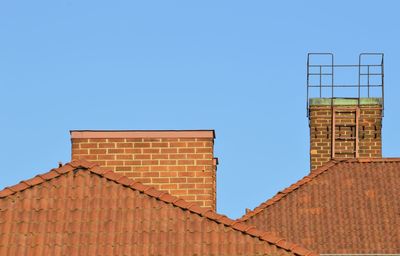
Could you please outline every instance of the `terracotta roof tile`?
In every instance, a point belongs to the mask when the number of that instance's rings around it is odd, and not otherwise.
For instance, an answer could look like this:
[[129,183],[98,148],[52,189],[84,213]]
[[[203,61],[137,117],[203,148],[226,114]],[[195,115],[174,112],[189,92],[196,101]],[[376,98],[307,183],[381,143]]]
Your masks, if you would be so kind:
[[144,190],[148,188],[149,187],[141,183],[137,182],[136,182],[132,184],[131,183],[131,187],[139,191],[144,192]]
[[12,189],[9,190],[12,190],[14,193],[14,191],[18,191],[23,190],[29,187],[30,187],[27,183],[23,182],[20,182],[20,183],[13,186]]
[[4,189],[0,191],[0,198],[6,197],[14,193],[14,192],[7,187],[4,188]]
[[312,171],[309,175],[304,177],[300,180],[288,187],[283,190],[278,192],[275,196],[262,203],[257,207],[254,209],[249,211],[238,220],[241,221],[245,221],[261,212],[266,208],[282,199],[283,198],[287,195],[313,179],[331,167],[338,163],[339,162],[335,160],[331,160],[331,161],[324,165]]
[[47,173],[40,175],[38,176],[41,178],[45,180],[49,180],[54,178],[58,176],[60,174],[58,173],[54,170],[52,171],[51,171]]
[[294,184],[279,192],[272,198],[264,202],[253,210],[246,213],[239,221],[276,233],[290,240],[324,254],[357,253],[400,253],[400,201],[395,198],[400,198],[400,158],[372,158],[368,159],[333,160],[313,171],[308,175]]
[[[190,208],[191,211],[197,214],[201,214],[204,210],[204,208],[203,208],[198,205],[194,203],[193,204]],[[167,194],[166,191],[165,194]],[[159,197],[160,199],[162,198],[160,197]]]
[[[0,191],[0,219],[5,220],[0,223],[0,255],[21,254],[25,252],[31,255],[90,255],[94,254],[111,255],[139,255],[143,254],[168,255],[233,255],[265,254],[288,255],[317,255],[305,249],[298,250],[299,247],[251,226],[236,222],[223,215],[218,214],[140,183],[129,181],[121,175],[106,171],[88,161],[74,161],[59,168]],[[11,200],[2,200],[18,194],[10,205]],[[20,214],[10,214],[17,210]]]
[[41,177],[37,176],[36,176],[32,178],[24,181],[26,183],[30,185],[31,186],[32,186],[42,183],[44,181]]
[[[54,169],[57,173],[61,174],[66,173],[74,169],[75,167],[72,166],[68,164],[69,165],[64,165],[61,167]],[[93,168],[92,171],[94,171]]]
[[[164,194],[160,196],[160,200],[162,200],[168,203],[171,203],[176,200],[176,197],[173,196],[167,193]],[[133,185],[132,187],[134,187]]]
[[117,182],[125,186],[129,186],[134,183],[134,180],[127,178],[129,177],[123,176],[117,180]]
[[121,174],[118,174],[113,171],[110,170],[102,174],[102,176],[108,179],[113,180],[117,180],[123,177],[122,176]]
[[146,190],[146,193],[151,196],[156,198],[160,198],[159,197],[163,192],[158,190],[154,188],[149,188],[151,189]]

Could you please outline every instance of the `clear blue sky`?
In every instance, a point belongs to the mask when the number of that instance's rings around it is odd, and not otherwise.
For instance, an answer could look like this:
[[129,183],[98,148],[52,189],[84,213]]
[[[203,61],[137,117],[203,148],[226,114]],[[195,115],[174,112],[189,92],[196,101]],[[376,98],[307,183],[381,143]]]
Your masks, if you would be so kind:
[[11,185],[57,166],[58,161],[66,162],[70,160],[69,129],[216,129],[215,154],[220,160],[218,171],[218,211],[234,218],[243,214],[245,208],[252,208],[309,173],[309,146],[308,123],[306,116],[306,52],[330,51],[336,54],[337,63],[356,64],[359,52],[372,51],[385,52],[386,99],[383,135],[383,151],[385,156],[400,156],[399,116],[400,106],[400,62],[399,5],[394,1],[230,1],[1,1],[0,6],[0,130],[1,137],[0,160],[0,187]]

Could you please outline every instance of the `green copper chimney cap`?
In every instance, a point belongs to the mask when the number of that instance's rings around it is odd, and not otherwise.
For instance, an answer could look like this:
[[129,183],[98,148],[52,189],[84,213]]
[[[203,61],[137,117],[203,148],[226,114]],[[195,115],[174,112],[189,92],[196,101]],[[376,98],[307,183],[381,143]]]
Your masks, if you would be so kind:
[[[342,106],[344,105],[349,106],[354,105],[358,105],[358,99],[356,98],[334,98],[332,103],[332,98],[310,98],[309,101],[309,105],[312,106],[330,106],[333,102],[333,105],[338,106]],[[359,100],[359,104],[362,105],[382,105],[382,98],[360,98]]]

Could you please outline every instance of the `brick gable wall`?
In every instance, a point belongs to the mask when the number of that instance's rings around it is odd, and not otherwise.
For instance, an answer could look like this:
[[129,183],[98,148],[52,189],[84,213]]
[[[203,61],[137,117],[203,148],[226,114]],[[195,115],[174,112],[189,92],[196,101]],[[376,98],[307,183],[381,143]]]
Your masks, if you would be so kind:
[[196,202],[201,206],[216,210],[216,170],[217,162],[213,155],[214,137],[213,131],[195,131],[191,132],[169,131],[148,131],[113,132],[71,131],[72,149],[72,160],[85,159],[101,165],[138,181],[169,193],[191,202]]

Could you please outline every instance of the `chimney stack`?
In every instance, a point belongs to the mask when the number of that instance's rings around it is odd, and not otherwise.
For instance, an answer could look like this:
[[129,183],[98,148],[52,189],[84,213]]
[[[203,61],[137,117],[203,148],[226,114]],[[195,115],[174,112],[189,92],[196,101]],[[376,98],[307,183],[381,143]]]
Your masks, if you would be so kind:
[[72,160],[85,159],[97,163],[101,166],[106,167],[135,180],[154,187],[191,202],[195,202],[204,207],[216,210],[216,178],[217,160],[213,155],[213,150],[215,134],[213,130],[147,131],[99,131],[75,130],[70,132],[72,144]]
[[[307,104],[310,132],[310,169],[312,170],[324,164],[332,159],[365,158],[382,158],[382,145],[381,134],[384,103],[384,90],[383,54],[369,53],[360,54],[358,65],[335,65],[333,61],[333,54],[328,53],[318,54],[313,53],[308,55],[307,66]],[[340,81],[340,78],[346,82],[349,78],[349,70],[358,76],[358,83],[348,83]],[[317,64],[312,60],[319,56]],[[344,71],[347,72],[344,76],[340,76]]]

